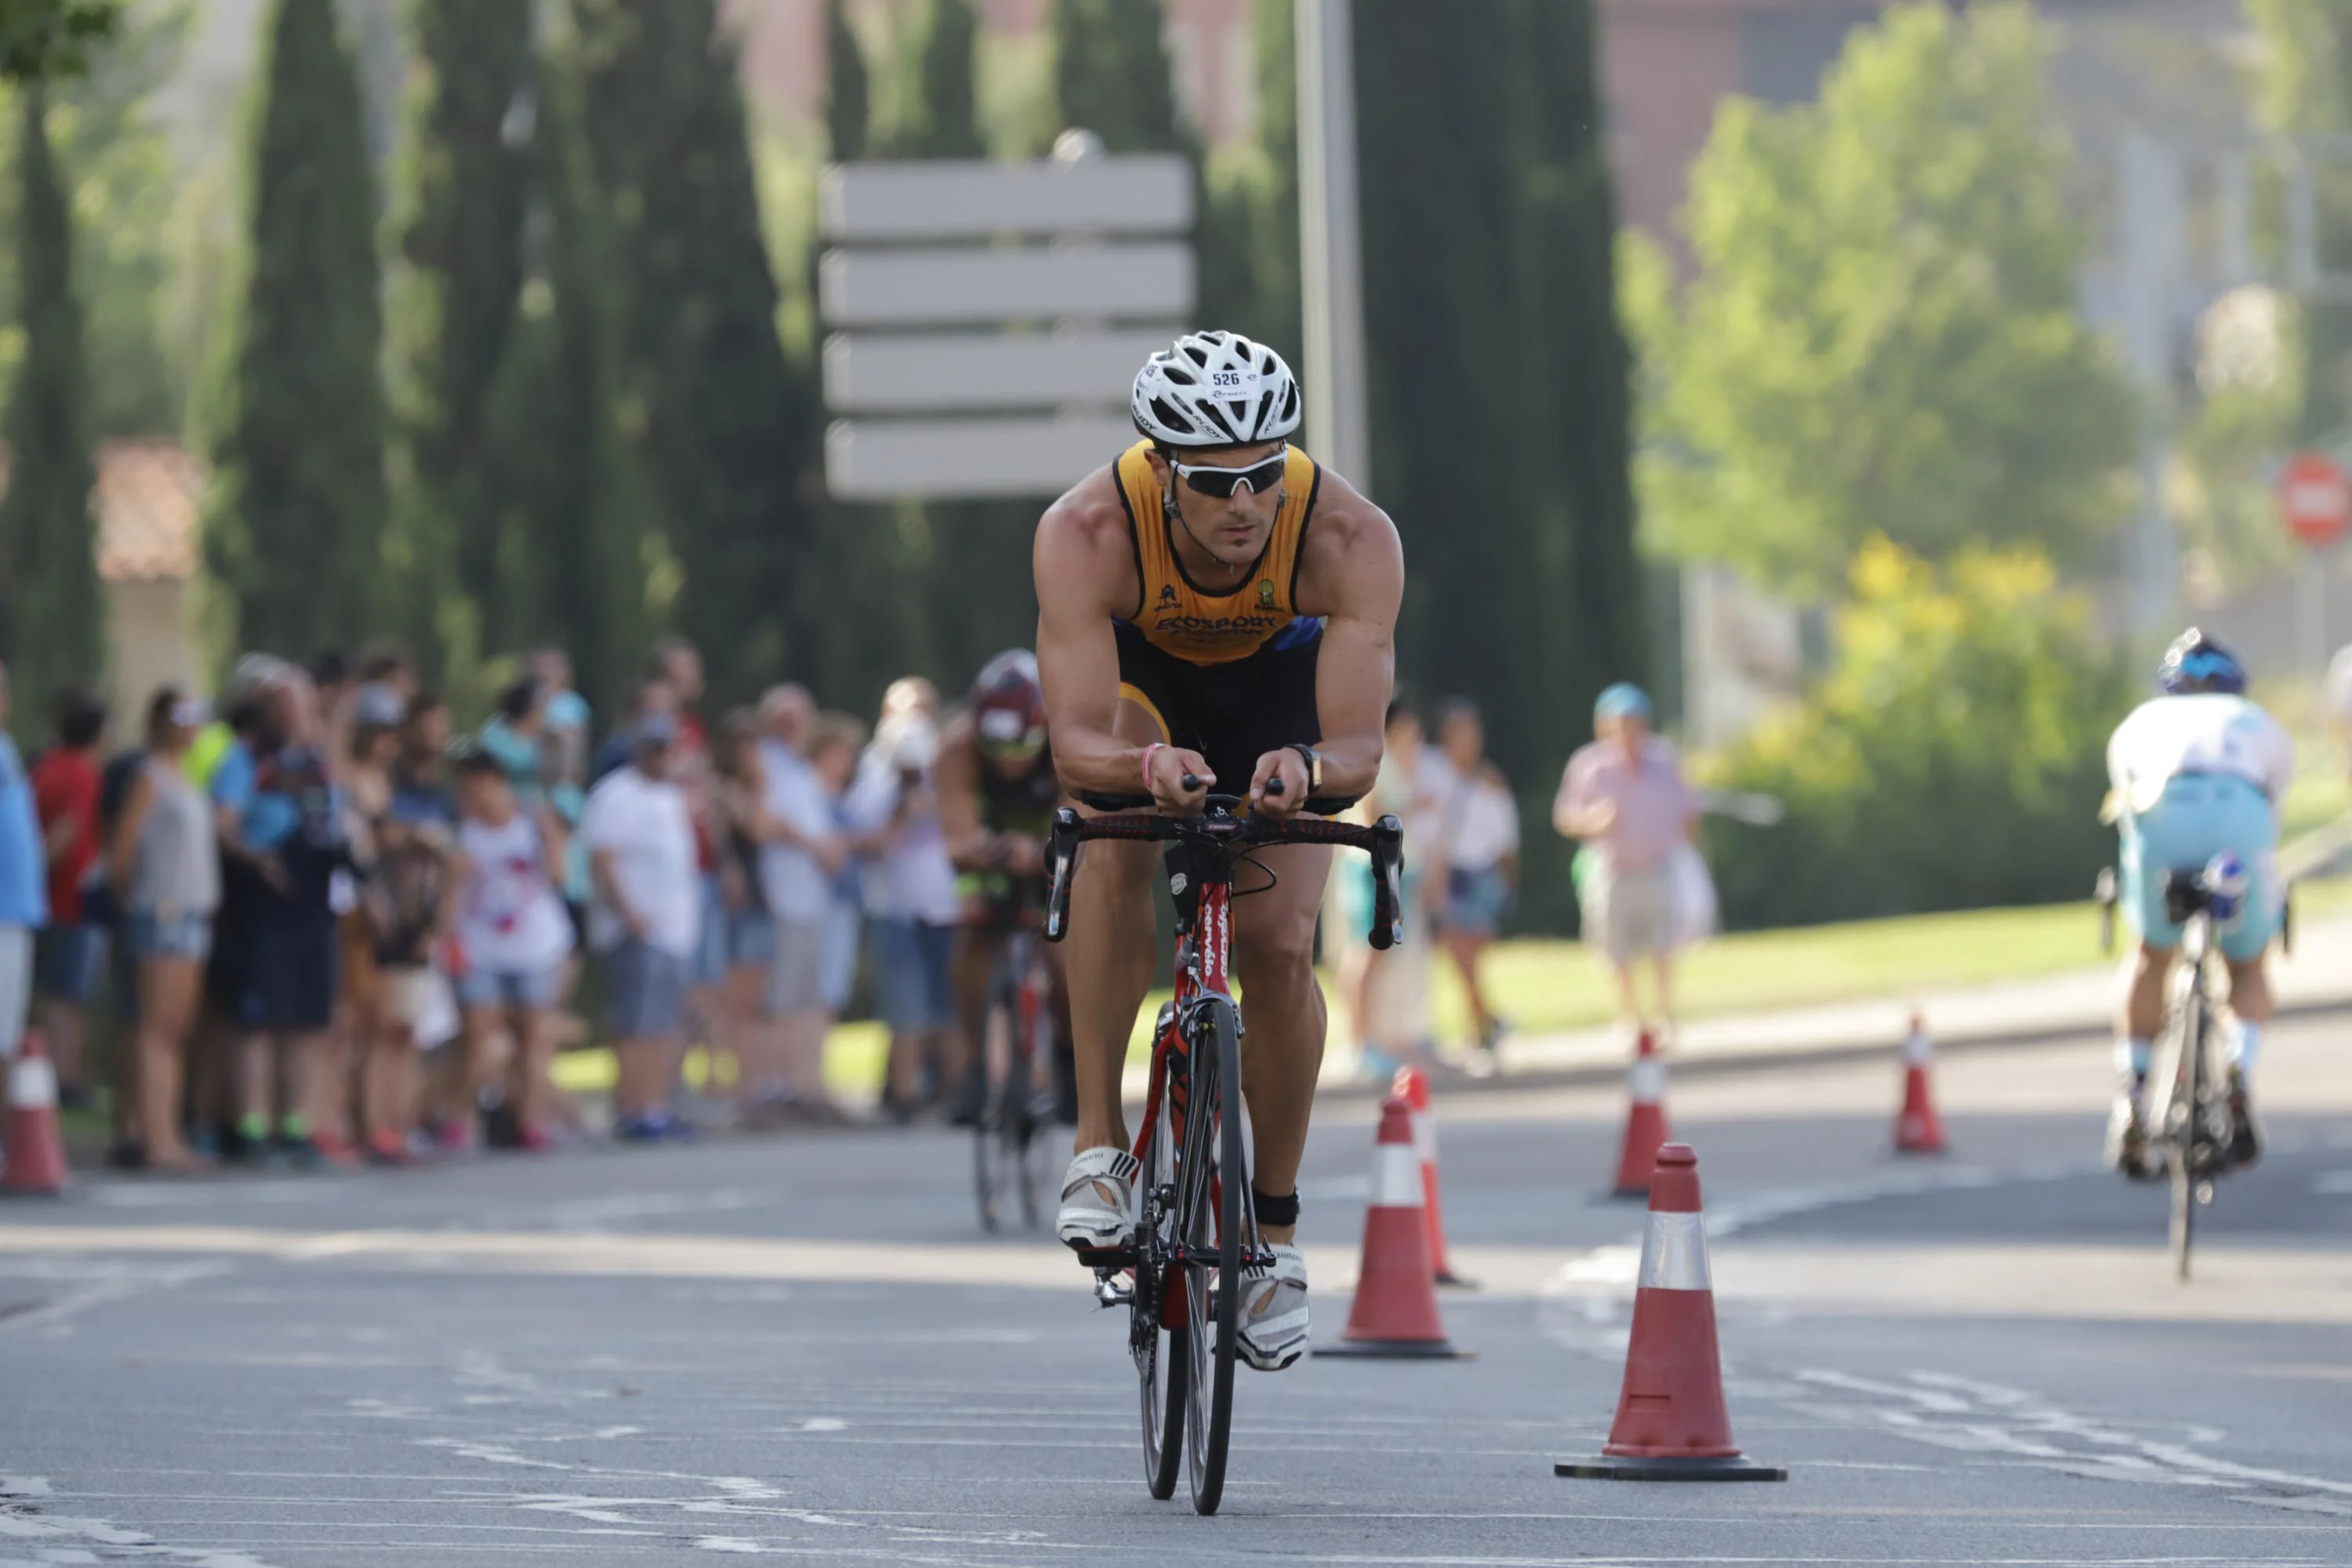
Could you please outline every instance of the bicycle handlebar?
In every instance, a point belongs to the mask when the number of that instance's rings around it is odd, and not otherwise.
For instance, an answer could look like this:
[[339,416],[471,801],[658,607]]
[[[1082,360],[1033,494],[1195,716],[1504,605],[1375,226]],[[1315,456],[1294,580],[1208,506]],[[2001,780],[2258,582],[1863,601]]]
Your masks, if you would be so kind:
[[[1066,805],[1055,812],[1047,852],[1051,880],[1044,936],[1055,943],[1066,933],[1069,899],[1078,845],[1091,839],[1160,842],[1189,841],[1228,852],[1288,843],[1324,844],[1363,850],[1371,857],[1374,874],[1374,910],[1368,942],[1376,950],[1386,951],[1402,939],[1402,829],[1392,814],[1367,827],[1313,816],[1283,819],[1236,816],[1232,813],[1243,804],[1239,797],[1210,795],[1200,817],[1174,817],[1157,812],[1149,797],[1085,795],[1081,799],[1106,815],[1085,818]],[[1340,810],[1352,802],[1314,799],[1306,803],[1308,810]]]

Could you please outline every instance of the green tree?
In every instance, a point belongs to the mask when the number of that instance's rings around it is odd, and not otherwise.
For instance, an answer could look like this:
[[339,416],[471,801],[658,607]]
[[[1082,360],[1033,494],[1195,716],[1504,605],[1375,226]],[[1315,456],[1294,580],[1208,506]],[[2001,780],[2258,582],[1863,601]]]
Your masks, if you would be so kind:
[[825,120],[830,154],[835,162],[854,162],[866,156],[871,116],[869,79],[861,42],[846,18],[846,0],[825,0],[825,39],[827,68]]
[[26,341],[25,360],[8,400],[5,426],[9,450],[5,498],[0,500],[0,653],[10,664],[17,697],[18,729],[29,735],[45,727],[50,695],[62,685],[96,682],[103,657],[104,608],[98,579],[89,500],[94,476],[88,430],[82,311],[74,286],[73,219],[50,145],[47,90],[37,81],[20,87],[18,135],[20,319]]
[[818,405],[813,372],[788,360],[777,330],[778,289],[763,238],[733,43],[717,30],[714,0],[577,0],[587,148],[612,224],[625,367],[623,426],[644,451],[680,580],[675,608],[680,628],[703,647],[715,691],[723,699],[742,696],[797,658],[796,631],[840,613],[824,581],[804,568],[817,486]]
[[272,15],[251,176],[250,253],[215,445],[216,486],[205,526],[207,560],[215,581],[226,591],[238,642],[301,658],[320,646],[347,645],[378,619],[386,509],[381,270],[375,246],[377,207],[363,134],[359,82],[338,31],[334,0],[278,0]]
[[417,0],[410,10],[415,54],[396,226],[404,266],[397,276],[390,325],[397,381],[403,481],[386,560],[398,586],[394,620],[434,664],[447,651],[463,662],[483,638],[500,647],[515,629],[499,619],[514,600],[499,572],[499,542],[485,416],[490,387],[505,355],[520,289],[527,163],[537,108],[530,0]]
[[0,0],[0,75],[17,82],[75,75],[88,69],[94,47],[115,35],[122,14],[121,0]]
[[1799,593],[1834,592],[1854,551],[1875,531],[1933,559],[1980,542],[2037,541],[2063,561],[2079,557],[2119,521],[2135,414],[2126,381],[2075,306],[2086,232],[2070,205],[2068,148],[2047,115],[2042,30],[2025,5],[2001,3],[1954,13],[1939,4],[1906,4],[1854,35],[1815,104],[1776,110],[1743,99],[1728,101],[1693,174],[1686,225],[1699,270],[1675,309],[1654,257],[1646,287],[1633,290],[1653,398],[1640,477],[1660,540],[1678,555],[1732,563],[1764,582]]
[[976,113],[975,53],[978,38],[977,20],[971,0],[931,0],[916,53],[913,101],[883,155],[904,158],[975,159],[986,156]]
[[1227,327],[1273,347],[1296,367],[1303,357],[1300,278],[1293,0],[1257,0],[1253,16],[1258,118],[1254,135],[1212,150],[1207,156],[1203,216],[1198,235],[1204,322]]
[[499,557],[493,574],[507,596],[498,647],[551,642],[570,648],[580,689],[602,710],[617,703],[640,663],[658,613],[656,584],[662,564],[650,552],[654,504],[645,464],[618,422],[625,387],[620,300],[614,274],[611,223],[600,205],[580,132],[583,114],[574,52],[567,39],[541,67],[535,135],[530,152],[530,196],[520,310],[487,401],[486,486],[492,498]]
[[[1356,15],[1357,79],[1361,143],[1362,226],[1375,496],[1395,519],[1404,540],[1409,578],[1400,643],[1402,679],[1426,695],[1467,694],[1486,709],[1497,763],[1522,788],[1534,817],[1602,684],[1645,673],[1625,479],[1626,356],[1613,317],[1608,238],[1615,222],[1593,104],[1590,5],[1552,0],[1495,0],[1475,29],[1418,0],[1361,0]],[[1538,925],[1566,921],[1567,879],[1543,864],[1557,840],[1531,831],[1526,917]]]
[[[2352,5],[2346,0],[2248,0],[2248,10],[2266,45],[2258,76],[2262,113],[2270,129],[2293,136],[2352,132]],[[2302,300],[2299,312],[2305,366],[2295,435],[2308,444],[2339,441],[2352,431],[2352,300],[2321,298]],[[2333,270],[2343,271],[2352,255],[2352,167],[2339,155],[2314,160],[2319,252]]]
[[1164,41],[1164,12],[1158,0],[1055,0],[1051,24],[1055,45],[1055,87],[1065,125],[1094,131],[1112,154],[1184,150],[1178,122],[1171,72]]
[[1879,539],[1866,542],[1854,561],[1839,620],[1837,665],[1801,708],[1776,716],[1730,751],[1698,764],[1708,781],[1781,799],[1788,816],[1769,830],[1711,822],[1708,852],[1727,923],[1739,928],[2081,899],[2114,847],[2097,817],[2105,782],[2103,741],[2133,701],[2130,679],[2097,637],[2086,602],[2059,591],[2049,559],[2032,546],[1996,552],[1969,547],[1936,566]]

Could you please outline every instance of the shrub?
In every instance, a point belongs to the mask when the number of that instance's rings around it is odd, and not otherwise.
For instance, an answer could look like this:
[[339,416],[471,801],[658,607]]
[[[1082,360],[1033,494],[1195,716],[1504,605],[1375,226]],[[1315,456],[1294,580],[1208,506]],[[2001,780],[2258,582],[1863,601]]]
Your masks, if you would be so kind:
[[1808,701],[1695,768],[1705,783],[1779,796],[1788,816],[1769,829],[1710,819],[1706,837],[1727,926],[1748,928],[1977,907],[2056,901],[2086,896],[2114,842],[2095,818],[2105,786],[2105,741],[2134,698],[2121,663],[2096,642],[2084,600],[2058,591],[2050,561],[2034,549],[1967,552],[1932,567],[1881,539],[1867,544],[1852,569],[1853,599],[1839,614],[1836,667]]

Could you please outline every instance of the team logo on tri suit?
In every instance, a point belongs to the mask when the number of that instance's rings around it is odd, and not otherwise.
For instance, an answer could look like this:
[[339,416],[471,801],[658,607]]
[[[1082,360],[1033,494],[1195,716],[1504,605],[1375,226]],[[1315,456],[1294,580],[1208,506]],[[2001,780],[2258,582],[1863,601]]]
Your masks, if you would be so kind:
[[1257,597],[1260,607],[1270,609],[1275,606],[1276,595],[1276,584],[1269,579],[1262,579],[1257,585]]

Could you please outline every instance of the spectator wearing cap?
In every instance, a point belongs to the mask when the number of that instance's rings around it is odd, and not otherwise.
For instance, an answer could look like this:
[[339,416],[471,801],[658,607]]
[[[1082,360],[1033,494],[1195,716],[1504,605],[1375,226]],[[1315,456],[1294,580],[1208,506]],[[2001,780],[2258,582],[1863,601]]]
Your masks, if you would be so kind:
[[82,889],[100,857],[101,786],[100,751],[107,719],[105,707],[83,690],[68,688],[53,700],[53,738],[30,772],[46,859],[49,923],[37,938],[35,976],[38,1016],[61,1083],[61,1102],[76,1106],[86,1102],[83,1056],[89,1005],[104,963],[104,930],[83,902]]
[[[21,1046],[30,1004],[35,934],[47,921],[47,864],[31,782],[13,741],[0,729],[0,1059],[13,1058]],[[5,725],[8,710],[8,673],[0,665],[0,725]]]
[[185,773],[185,756],[206,719],[205,707],[175,687],[164,686],[152,694],[146,715],[145,749],[114,822],[107,862],[124,950],[133,973],[136,1039],[122,1082],[126,1107],[122,1163],[171,1171],[192,1170],[202,1164],[181,1137],[181,1087],[186,1049],[221,895],[221,871],[212,804]]
[[247,792],[237,816],[238,850],[255,874],[233,1016],[244,1031],[236,1127],[246,1153],[261,1145],[299,1163],[353,1159],[342,1076],[335,1070],[333,1026],[341,968],[336,884],[352,864],[336,773],[324,748],[315,693],[297,671],[268,689]]
[[[1633,685],[1620,683],[1602,691],[1594,710],[1595,741],[1576,752],[1567,768],[1554,808],[1554,825],[1562,835],[1580,840],[1579,889],[1586,939],[1604,952],[1617,978],[1622,1018],[1637,1030],[1652,1020],[1670,1031],[1674,1024],[1673,964],[1684,926],[1676,902],[1675,859],[1692,841],[1696,805],[1674,747],[1652,731],[1653,710],[1648,697]],[[1656,1013],[1645,1014],[1636,992],[1635,965],[1647,959],[1655,980]]]
[[653,1142],[688,1131],[667,1103],[676,1075],[690,968],[699,938],[700,900],[693,826],[684,792],[669,776],[676,751],[677,725],[668,714],[647,713],[631,734],[628,763],[600,782],[589,795],[583,820],[597,897],[591,917],[591,942],[608,957],[611,1023],[619,1065],[616,1131],[627,1142]]

